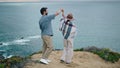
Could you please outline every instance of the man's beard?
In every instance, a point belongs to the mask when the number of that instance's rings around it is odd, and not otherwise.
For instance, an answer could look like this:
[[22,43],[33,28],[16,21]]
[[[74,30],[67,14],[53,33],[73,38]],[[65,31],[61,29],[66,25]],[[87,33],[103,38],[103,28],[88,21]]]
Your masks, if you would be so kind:
[[48,15],[48,13],[45,14]]

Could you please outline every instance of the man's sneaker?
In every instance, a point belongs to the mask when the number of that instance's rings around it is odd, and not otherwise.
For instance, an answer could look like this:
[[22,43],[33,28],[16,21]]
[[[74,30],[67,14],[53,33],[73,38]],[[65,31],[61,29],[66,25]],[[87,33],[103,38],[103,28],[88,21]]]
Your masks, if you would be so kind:
[[61,64],[62,63],[66,62],[64,60],[60,60]]
[[47,59],[46,60],[47,62],[51,62],[51,60]]
[[42,59],[40,59],[40,62],[46,64],[50,64],[46,61],[48,60]]

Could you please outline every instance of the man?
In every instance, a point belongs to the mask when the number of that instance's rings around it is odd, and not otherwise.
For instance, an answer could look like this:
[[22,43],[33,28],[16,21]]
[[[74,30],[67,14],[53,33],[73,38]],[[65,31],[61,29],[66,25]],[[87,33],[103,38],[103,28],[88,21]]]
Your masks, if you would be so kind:
[[42,16],[40,20],[39,19],[39,24],[41,31],[41,37],[43,41],[43,46],[42,55],[42,59],[41,57],[40,62],[44,63],[45,64],[49,64],[50,60],[48,60],[48,58],[50,54],[51,53],[53,48],[52,39],[53,34],[52,25],[51,21],[57,16],[59,15],[61,11],[56,12],[55,14],[49,15],[48,16],[48,12],[47,7],[44,7],[40,9],[40,12]]
[[62,10],[62,14],[63,18],[61,19],[60,28],[59,28],[63,35],[64,39],[64,46],[63,53],[61,58],[61,62],[65,62],[66,64],[70,64],[73,56],[73,41],[76,34],[76,27],[74,23],[73,22],[73,17],[72,13],[70,13],[66,16],[64,16],[64,10]]

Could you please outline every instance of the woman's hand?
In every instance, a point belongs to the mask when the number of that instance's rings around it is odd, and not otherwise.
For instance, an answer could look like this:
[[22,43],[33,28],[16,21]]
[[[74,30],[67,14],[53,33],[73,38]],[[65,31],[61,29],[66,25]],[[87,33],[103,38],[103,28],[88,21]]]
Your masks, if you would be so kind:
[[64,9],[61,9],[62,14],[64,11]]
[[61,9],[62,14],[63,18],[65,18],[64,11],[64,9]]
[[60,8],[58,11],[56,11],[55,15],[57,16],[62,12]]

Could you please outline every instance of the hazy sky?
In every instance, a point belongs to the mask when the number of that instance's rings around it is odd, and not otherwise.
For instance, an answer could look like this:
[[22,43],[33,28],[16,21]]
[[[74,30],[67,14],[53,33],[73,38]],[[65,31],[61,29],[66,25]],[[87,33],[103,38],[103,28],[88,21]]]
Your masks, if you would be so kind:
[[47,1],[120,1],[120,0],[0,0],[0,2],[34,2]]

